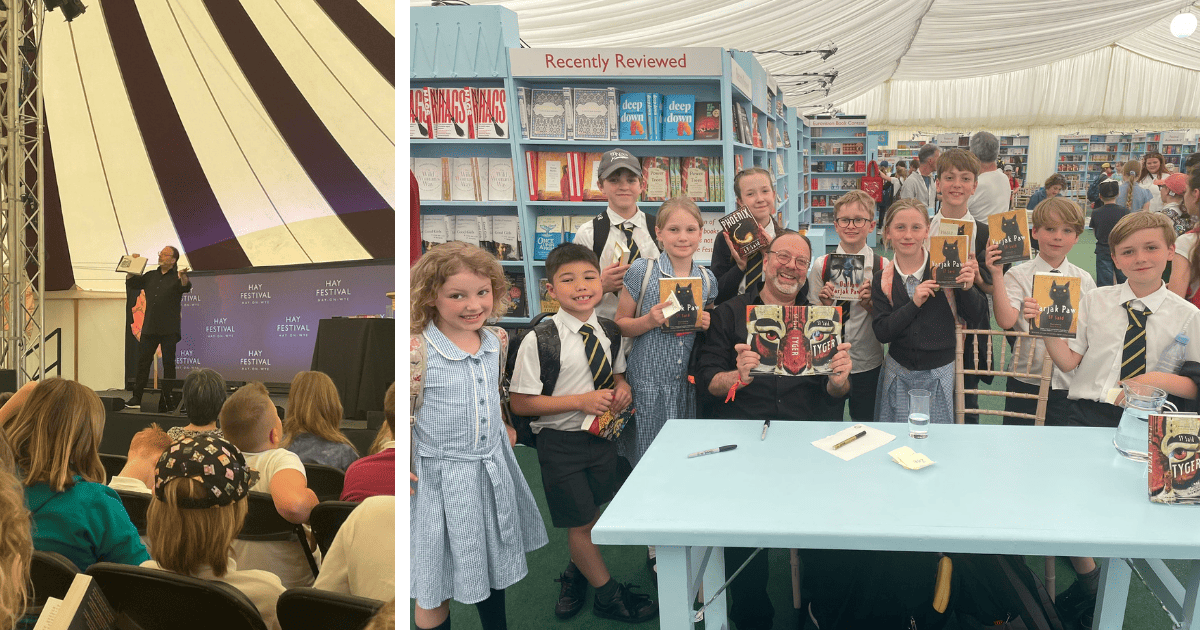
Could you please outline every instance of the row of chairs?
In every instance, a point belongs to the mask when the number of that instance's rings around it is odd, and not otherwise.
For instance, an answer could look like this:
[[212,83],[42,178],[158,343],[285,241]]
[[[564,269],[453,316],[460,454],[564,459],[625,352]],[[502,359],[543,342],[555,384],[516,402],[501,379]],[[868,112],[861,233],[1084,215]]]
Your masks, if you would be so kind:
[[[335,501],[339,499],[343,490],[345,474],[342,470],[331,466],[315,464],[305,464],[305,469],[308,486],[317,496],[319,501]],[[125,466],[127,459],[125,455],[108,454],[100,453],[100,458],[107,475],[106,482],[111,481]]]
[[[102,562],[89,567],[86,574],[93,578],[118,616],[125,616],[144,630],[267,630],[257,609],[245,594],[228,584],[181,575],[157,569]],[[315,628],[330,630],[357,630],[363,627],[384,603],[377,600],[306,588],[292,588],[281,595],[275,608],[282,630],[304,630]],[[57,552],[34,551],[31,567],[35,611],[45,604],[48,597],[64,598],[78,572],[73,563]]]

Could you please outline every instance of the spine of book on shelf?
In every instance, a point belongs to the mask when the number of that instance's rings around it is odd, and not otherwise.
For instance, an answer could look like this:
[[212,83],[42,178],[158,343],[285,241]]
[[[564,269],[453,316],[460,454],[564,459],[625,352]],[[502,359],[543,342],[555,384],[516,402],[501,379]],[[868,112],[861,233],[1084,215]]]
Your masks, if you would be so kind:
[[517,87],[516,91],[518,99],[518,106],[520,119],[521,135],[522,139],[529,139],[529,132],[531,121],[530,113],[531,103],[531,89],[527,87]]
[[490,197],[489,184],[489,158],[485,157],[472,157],[472,162],[473,180],[475,191],[475,201],[488,201]]
[[563,86],[562,91],[565,125],[566,128],[565,133],[567,140],[574,139],[574,109],[572,88]]
[[538,151],[527,150],[525,153],[526,160],[526,175],[530,201],[538,201],[538,180],[537,176],[538,170]]
[[609,136],[608,139],[612,141],[620,140],[620,96],[622,91],[614,87],[606,87],[607,97]]
[[583,171],[583,163],[584,153],[580,152],[568,152],[568,161],[570,169],[570,179],[571,185],[569,197],[571,201],[583,201],[584,194]]
[[492,254],[496,256],[496,250],[492,227],[492,220],[494,218],[490,215],[479,215],[476,217],[478,225],[480,247]]

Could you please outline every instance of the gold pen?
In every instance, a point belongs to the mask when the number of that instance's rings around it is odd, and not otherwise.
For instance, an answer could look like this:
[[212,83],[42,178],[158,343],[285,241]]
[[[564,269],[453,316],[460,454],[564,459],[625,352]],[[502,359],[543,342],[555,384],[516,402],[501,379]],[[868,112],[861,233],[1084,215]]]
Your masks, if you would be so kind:
[[838,443],[832,447],[834,451],[844,446],[866,435],[866,431],[864,430]]

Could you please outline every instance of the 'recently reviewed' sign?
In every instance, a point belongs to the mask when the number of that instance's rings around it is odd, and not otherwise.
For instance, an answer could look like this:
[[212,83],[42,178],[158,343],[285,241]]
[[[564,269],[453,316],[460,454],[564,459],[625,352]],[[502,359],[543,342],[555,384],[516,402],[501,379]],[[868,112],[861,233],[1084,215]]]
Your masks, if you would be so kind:
[[688,48],[648,48],[509,48],[511,75],[516,77],[558,76],[720,76],[722,72],[721,63],[722,48],[710,47]]

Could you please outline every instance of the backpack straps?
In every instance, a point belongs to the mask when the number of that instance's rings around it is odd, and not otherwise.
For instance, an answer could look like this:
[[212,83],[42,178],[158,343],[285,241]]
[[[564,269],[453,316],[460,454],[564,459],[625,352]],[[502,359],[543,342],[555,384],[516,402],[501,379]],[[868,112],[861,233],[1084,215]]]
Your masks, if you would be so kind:
[[608,240],[611,227],[611,223],[606,210],[598,214],[593,220],[593,241],[592,248],[598,260],[600,259]]
[[621,351],[622,337],[620,329],[614,321],[603,317],[598,316],[597,319],[610,342],[610,356],[614,361],[617,354]]
[[541,380],[543,385],[541,395],[546,396],[552,396],[558,380],[560,367],[561,343],[556,326],[552,318],[548,317],[536,325],[533,330],[537,344]]

